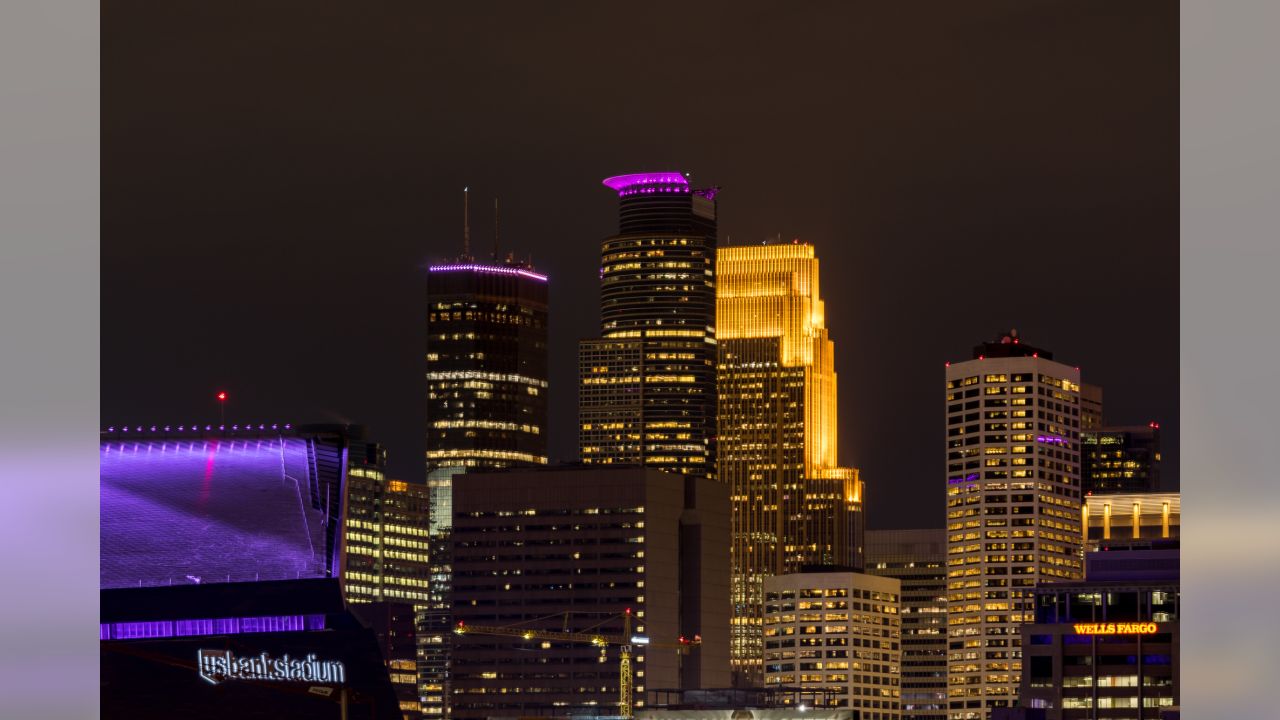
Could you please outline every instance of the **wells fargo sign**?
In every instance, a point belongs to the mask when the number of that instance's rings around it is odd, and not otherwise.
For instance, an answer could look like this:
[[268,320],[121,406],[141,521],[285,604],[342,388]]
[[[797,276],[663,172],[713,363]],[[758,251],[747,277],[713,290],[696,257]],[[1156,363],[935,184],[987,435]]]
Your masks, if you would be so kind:
[[1074,633],[1081,635],[1143,634],[1153,634],[1158,632],[1157,624],[1152,622],[1122,622],[1118,623],[1078,623],[1073,625]]

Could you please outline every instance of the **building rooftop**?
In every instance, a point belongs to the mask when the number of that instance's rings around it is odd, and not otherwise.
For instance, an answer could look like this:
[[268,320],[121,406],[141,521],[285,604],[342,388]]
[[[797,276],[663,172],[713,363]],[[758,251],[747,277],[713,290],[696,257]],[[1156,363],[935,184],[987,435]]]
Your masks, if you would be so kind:
[[1012,329],[1003,333],[998,339],[991,341],[986,341],[974,347],[972,359],[1022,357],[1037,357],[1052,360],[1053,356],[1052,352],[1021,342],[1016,329]]
[[141,426],[127,434],[114,427],[103,433],[100,445],[100,588],[115,588],[329,577],[332,573],[333,540],[329,519],[339,515],[345,452],[339,444],[321,443],[288,430],[239,430],[234,431],[154,429]]

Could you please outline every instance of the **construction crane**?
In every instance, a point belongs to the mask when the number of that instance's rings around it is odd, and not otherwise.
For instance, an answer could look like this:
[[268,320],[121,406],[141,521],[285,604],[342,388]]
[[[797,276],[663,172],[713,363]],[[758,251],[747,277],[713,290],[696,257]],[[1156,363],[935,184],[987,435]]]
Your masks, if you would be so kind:
[[[634,645],[638,644],[656,648],[673,649],[682,655],[688,654],[691,649],[701,644],[701,635],[694,635],[692,639],[681,636],[677,642],[655,642],[646,637],[631,635],[632,610],[628,608],[621,616],[623,620],[623,633],[617,637],[598,633],[543,630],[510,626],[496,626],[474,625],[459,621],[454,630],[457,634],[477,634],[520,638],[526,640],[556,640],[575,643],[587,643],[600,647],[603,654],[608,646],[619,646],[619,713],[622,718],[634,718],[632,655]],[[566,614],[566,628],[568,621],[568,614]]]

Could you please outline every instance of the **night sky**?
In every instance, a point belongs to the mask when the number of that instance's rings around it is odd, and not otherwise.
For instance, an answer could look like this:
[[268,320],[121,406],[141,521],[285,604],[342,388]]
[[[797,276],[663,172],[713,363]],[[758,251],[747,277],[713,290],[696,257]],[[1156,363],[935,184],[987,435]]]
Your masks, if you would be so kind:
[[1178,4],[1169,2],[697,3],[473,2],[457,8],[440,3],[159,3],[130,0],[105,4],[102,16],[102,423],[178,423],[217,420],[216,390],[230,392],[227,422],[358,422],[388,448],[393,476],[421,480],[424,426],[425,264],[462,250],[462,187],[472,188],[472,249],[492,248],[492,197],[501,198],[501,249],[526,254],[551,277],[552,459],[576,458],[576,340],[597,335],[599,241],[616,231],[616,197],[599,183],[606,176],[646,170],[689,171],[694,185],[718,184],[720,243],[800,238],[816,245],[840,382],[840,461],[863,470],[871,528],[942,526],[944,478],[944,361],[968,359],[973,345],[1010,327],[1104,387],[1108,424],[1161,423],[1166,485],[1178,485]]

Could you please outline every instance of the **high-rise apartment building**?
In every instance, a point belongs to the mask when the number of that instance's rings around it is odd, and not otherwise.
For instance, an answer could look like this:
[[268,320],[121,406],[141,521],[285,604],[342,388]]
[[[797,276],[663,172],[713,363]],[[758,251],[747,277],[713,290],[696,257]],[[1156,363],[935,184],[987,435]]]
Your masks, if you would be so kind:
[[729,484],[734,502],[733,561],[733,660],[738,682],[757,685],[761,679],[763,582],[766,577],[797,572],[805,565],[831,565],[858,569],[862,567],[862,488],[858,471],[837,465],[837,391],[833,344],[825,324],[824,306],[819,293],[819,266],[812,244],[796,243],[720,247],[717,262],[716,312],[717,316],[719,429],[717,471],[719,479]]
[[603,183],[619,195],[619,233],[603,241],[601,267],[601,338],[580,342],[579,446],[582,463],[637,465],[680,474],[714,478],[716,451],[716,188],[693,189],[680,173],[643,173],[608,178]]
[[1082,519],[1080,481],[1080,370],[1053,360],[1052,353],[1023,343],[1012,330],[997,341],[975,346],[972,360],[948,364],[946,371],[946,494],[948,558],[948,717],[952,720],[985,719],[992,708],[1009,706],[1016,700],[1023,667],[1019,627],[1033,620],[1033,589],[1042,581],[1081,578]]
[[[620,644],[630,644],[634,708],[644,708],[652,691],[726,687],[728,683],[728,555],[730,506],[725,485],[708,479],[635,468],[570,466],[459,475],[454,489],[453,562],[453,618],[472,630],[455,638],[452,662],[452,714],[457,718],[593,715],[617,716],[621,692]],[[683,655],[676,648],[681,637],[701,642]],[[589,641],[594,636],[618,640],[604,645]],[[624,635],[626,613],[631,615],[630,635]]]
[[1106,427],[1082,433],[1082,488],[1084,492],[1098,494],[1121,492],[1154,492],[1160,489],[1159,471],[1161,458],[1159,424],[1154,422],[1144,426]]
[[945,720],[947,715],[947,546],[945,529],[868,530],[866,534],[866,567],[869,574],[897,578],[901,583],[901,707],[903,720]]
[[901,658],[900,627],[900,582],[896,579],[853,572],[817,571],[768,577],[764,582],[764,661],[764,686],[821,690],[829,707],[851,708],[861,720],[898,720],[902,717],[899,682]]

